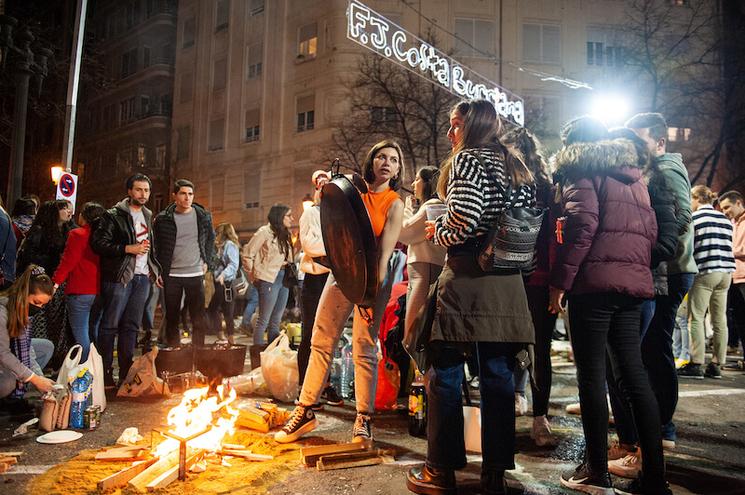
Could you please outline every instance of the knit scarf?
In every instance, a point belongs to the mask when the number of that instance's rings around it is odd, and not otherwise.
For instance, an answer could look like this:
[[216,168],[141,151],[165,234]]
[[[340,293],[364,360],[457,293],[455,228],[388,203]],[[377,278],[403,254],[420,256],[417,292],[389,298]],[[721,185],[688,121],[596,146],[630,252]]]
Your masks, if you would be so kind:
[[13,218],[13,222],[15,225],[25,236],[33,223],[34,217],[33,215],[21,215]]

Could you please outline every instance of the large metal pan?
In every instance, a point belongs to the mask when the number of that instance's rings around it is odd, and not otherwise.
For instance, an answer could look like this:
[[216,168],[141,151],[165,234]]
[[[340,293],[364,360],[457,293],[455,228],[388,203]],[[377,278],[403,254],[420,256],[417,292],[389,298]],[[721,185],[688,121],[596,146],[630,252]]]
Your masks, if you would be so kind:
[[359,192],[366,192],[367,186],[359,176],[353,178],[354,182],[344,175],[336,173],[328,183],[323,186],[320,206],[321,228],[329,266],[342,293],[353,303],[365,307],[373,306],[377,295],[378,285],[377,254],[377,244],[369,216]]

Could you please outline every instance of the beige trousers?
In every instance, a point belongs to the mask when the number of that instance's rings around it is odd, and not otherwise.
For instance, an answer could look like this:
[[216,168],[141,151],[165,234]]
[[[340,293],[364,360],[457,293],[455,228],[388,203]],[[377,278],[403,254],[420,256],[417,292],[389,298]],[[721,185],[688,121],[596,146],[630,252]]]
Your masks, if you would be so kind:
[[728,337],[728,330],[726,317],[727,293],[731,283],[731,273],[719,272],[712,272],[696,275],[692,286],[688,294],[688,307],[691,362],[697,364],[705,364],[705,347],[706,341],[704,320],[707,310],[710,314],[713,336],[713,355],[712,362],[722,365],[726,362],[726,352]]

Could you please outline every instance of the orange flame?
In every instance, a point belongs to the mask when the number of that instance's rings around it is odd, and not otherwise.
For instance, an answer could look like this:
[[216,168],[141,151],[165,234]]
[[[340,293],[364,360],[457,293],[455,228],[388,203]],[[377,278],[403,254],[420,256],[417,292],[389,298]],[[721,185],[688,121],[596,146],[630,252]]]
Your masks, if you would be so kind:
[[[225,436],[233,433],[239,412],[230,406],[236,399],[236,391],[232,388],[226,398],[224,394],[224,389],[222,385],[217,387],[218,396],[208,396],[208,387],[190,389],[184,392],[181,402],[169,411],[167,418],[167,422],[170,427],[169,432],[182,438],[186,438],[199,433],[211,426],[210,430],[188,442],[189,447],[211,451],[220,450],[222,441]],[[161,457],[179,448],[179,442],[171,438],[167,438],[154,449],[154,455]]]

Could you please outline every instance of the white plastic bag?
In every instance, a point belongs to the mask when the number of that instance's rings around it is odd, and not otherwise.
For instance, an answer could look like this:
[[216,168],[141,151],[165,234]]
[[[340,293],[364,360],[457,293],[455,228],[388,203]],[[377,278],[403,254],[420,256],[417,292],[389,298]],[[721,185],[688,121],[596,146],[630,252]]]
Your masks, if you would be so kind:
[[92,404],[95,406],[100,406],[102,413],[106,408],[107,403],[105,395],[104,372],[102,358],[93,343],[91,342],[88,359],[81,366],[86,367],[93,376]]
[[117,397],[134,397],[152,395],[170,395],[169,388],[157,374],[155,366],[155,360],[158,351],[158,347],[154,347],[146,354],[141,356],[134,360],[129,370],[126,378],[117,392]]
[[77,368],[79,365],[82,354],[82,346],[76,344],[69,349],[67,355],[60,368],[56,382],[63,385],[67,386],[69,382],[69,377],[72,372],[73,379],[77,374]]
[[263,375],[262,368],[258,367],[250,372],[231,378],[230,381],[231,386],[239,395],[255,395],[267,397],[271,395]]
[[291,350],[289,339],[285,332],[282,333],[260,353],[262,373],[270,392],[275,399],[284,402],[291,402],[296,398],[298,391],[299,375],[297,363],[297,351]]

